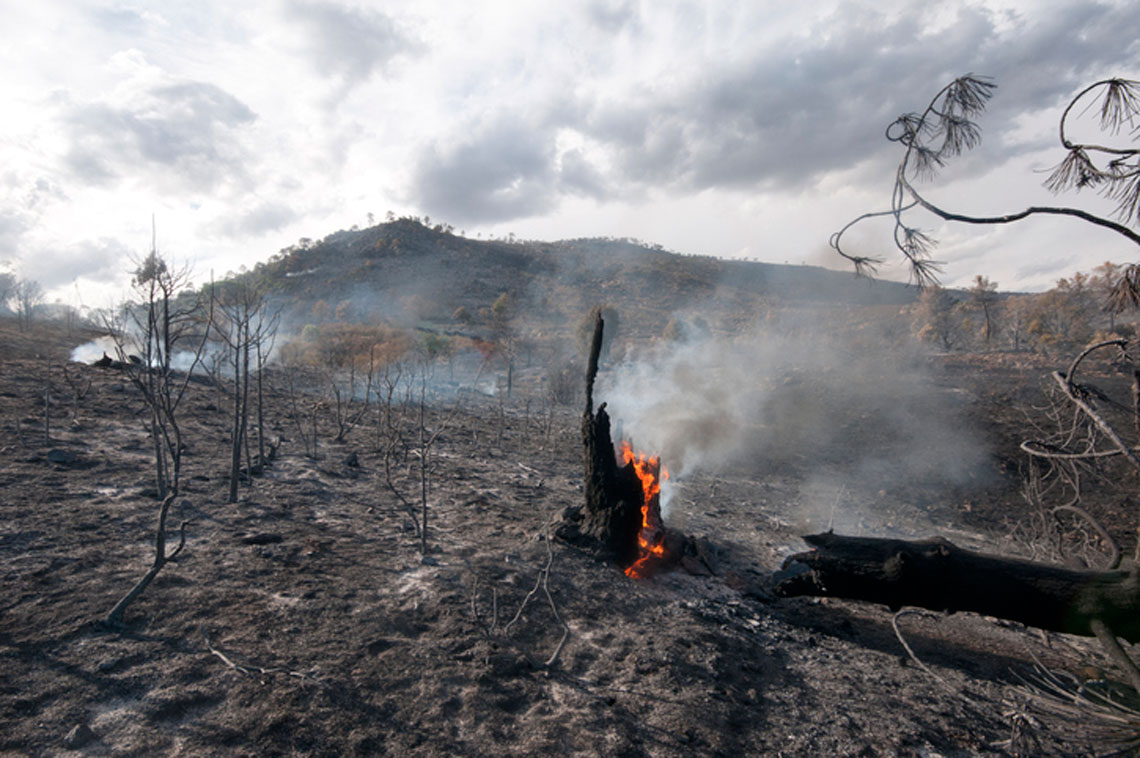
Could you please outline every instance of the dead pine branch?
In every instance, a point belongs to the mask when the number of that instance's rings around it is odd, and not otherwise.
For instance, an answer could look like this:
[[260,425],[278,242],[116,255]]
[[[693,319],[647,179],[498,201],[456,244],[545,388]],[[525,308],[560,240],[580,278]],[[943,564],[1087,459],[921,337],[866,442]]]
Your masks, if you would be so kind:
[[1140,747],[1140,709],[1134,696],[1105,680],[1092,680],[1083,682],[1067,672],[1050,670],[1035,659],[1035,672],[1022,678],[1023,683],[1016,690],[1030,710],[1048,719],[1051,730],[1060,731],[1070,743],[1086,745],[1087,755],[1131,755]]
[[1095,618],[1090,621],[1090,627],[1104,650],[1109,656],[1125,673],[1136,692],[1140,694],[1140,670],[1121,645],[1113,631],[1099,618]]
[[127,608],[149,585],[168,562],[176,558],[185,546],[186,528],[190,522],[186,520],[182,521],[179,532],[179,545],[168,555],[166,551],[166,522],[169,510],[178,494],[171,491],[163,501],[160,507],[155,537],[153,565],[136,584],[114,607],[106,617],[106,625],[117,629],[123,625],[123,616]]

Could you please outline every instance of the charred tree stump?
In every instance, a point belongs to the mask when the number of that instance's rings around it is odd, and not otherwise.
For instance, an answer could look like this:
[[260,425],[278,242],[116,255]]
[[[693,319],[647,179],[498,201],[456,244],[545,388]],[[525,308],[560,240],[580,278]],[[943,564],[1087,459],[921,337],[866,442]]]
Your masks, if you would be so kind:
[[581,424],[584,461],[584,505],[568,508],[556,533],[562,539],[590,549],[601,557],[613,560],[624,566],[633,563],[638,557],[638,537],[642,524],[642,487],[632,465],[618,466],[611,431],[611,422],[604,403],[594,413],[593,392],[603,340],[604,322],[600,314],[596,318],[588,360],[586,380],[586,405]]
[[1136,571],[1085,571],[977,553],[963,549],[941,538],[918,541],[840,536],[829,532],[802,538],[815,549],[789,557],[773,578],[775,594],[786,596],[826,596],[880,603],[895,609],[908,605],[939,611],[971,611],[1053,631],[1086,636],[1098,636],[1097,627],[1106,627],[1113,635],[1134,643],[1140,640],[1140,574]]
[[662,471],[657,458],[624,456],[624,463],[619,463],[611,431],[611,422],[604,403],[594,412],[593,392],[603,341],[604,321],[598,313],[588,359],[586,382],[586,404],[581,423],[584,470],[584,504],[567,508],[555,533],[558,538],[588,550],[600,558],[619,563],[631,577],[640,579],[677,566],[695,575],[714,575],[717,571],[716,549],[710,542],[665,529],[660,519],[658,495],[648,491],[637,471],[651,472],[653,482],[659,483]]

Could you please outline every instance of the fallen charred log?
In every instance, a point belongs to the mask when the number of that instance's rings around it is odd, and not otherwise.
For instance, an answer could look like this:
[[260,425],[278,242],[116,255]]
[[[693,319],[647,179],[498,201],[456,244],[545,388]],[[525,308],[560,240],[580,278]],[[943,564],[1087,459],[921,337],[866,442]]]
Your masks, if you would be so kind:
[[[156,368],[148,369],[137,355],[129,355],[127,361],[114,360],[104,352],[102,357],[91,362],[90,366],[118,371],[145,373],[156,373],[160,370]],[[179,370],[170,371],[171,376],[183,378],[192,383],[212,387],[216,384],[212,377],[193,372],[187,379],[184,372]]]
[[803,537],[814,550],[790,556],[773,578],[775,593],[782,596],[829,596],[884,604],[894,609],[909,605],[945,612],[969,611],[1014,621],[1047,630],[1098,637],[1097,625],[1105,626],[1116,636],[1132,642],[1140,641],[1140,574],[1136,571],[1085,571],[977,553],[957,547],[942,537],[919,541],[841,536],[828,532]]

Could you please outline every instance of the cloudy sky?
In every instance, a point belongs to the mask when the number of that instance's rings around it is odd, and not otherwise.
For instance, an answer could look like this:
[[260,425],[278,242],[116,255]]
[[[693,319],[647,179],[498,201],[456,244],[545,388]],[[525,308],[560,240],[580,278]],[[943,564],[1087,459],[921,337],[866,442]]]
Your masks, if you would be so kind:
[[[982,121],[983,144],[928,187],[930,198],[961,212],[999,213],[1053,200],[1040,186],[1045,171],[1059,160],[1055,127],[1060,109],[1085,84],[1106,76],[1140,77],[1140,4],[1129,1],[769,2],[757,0],[408,1],[279,0],[156,2],[0,0],[4,22],[0,34],[0,258],[10,270],[41,282],[50,296],[102,306],[125,287],[131,259],[149,249],[151,214],[157,218],[159,246],[171,259],[191,261],[200,278],[254,264],[302,237],[317,237],[393,213],[430,216],[468,234],[547,239],[603,235],[632,236],[683,252],[780,262],[840,265],[827,250],[828,235],[853,216],[888,203],[896,152],[883,138],[883,127],[902,112],[920,109],[947,80],[966,71],[991,76],[1000,87]],[[1071,220],[1029,222],[1003,228],[947,227],[931,219],[919,223],[938,239],[949,285],[986,273],[1005,289],[1042,289],[1061,276],[1108,260],[1137,260],[1135,246]],[[891,254],[886,230],[868,228],[851,239],[858,252]],[[1063,198],[1096,210],[1095,198]]]

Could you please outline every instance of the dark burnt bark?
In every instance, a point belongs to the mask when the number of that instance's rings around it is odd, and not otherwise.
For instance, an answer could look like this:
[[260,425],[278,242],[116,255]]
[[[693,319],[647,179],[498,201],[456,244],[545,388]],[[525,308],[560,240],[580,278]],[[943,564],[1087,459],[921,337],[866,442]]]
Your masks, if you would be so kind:
[[1084,571],[976,553],[957,547],[942,538],[919,541],[853,537],[824,533],[803,537],[814,550],[791,556],[774,578],[775,593],[785,596],[811,595],[847,598],[884,604],[894,609],[907,605],[942,611],[970,611],[1014,621],[1048,630],[1095,637],[1095,621],[1101,621],[1114,635],[1132,642],[1140,641],[1140,574],[1134,571]]
[[604,322],[599,313],[595,320],[595,327],[588,360],[586,380],[586,404],[581,426],[584,460],[584,505],[570,508],[565,513],[556,534],[563,539],[590,548],[600,555],[624,565],[632,564],[638,556],[637,536],[642,524],[641,504],[642,487],[631,465],[618,466],[611,431],[611,424],[604,403],[594,412],[593,393],[604,332]]

